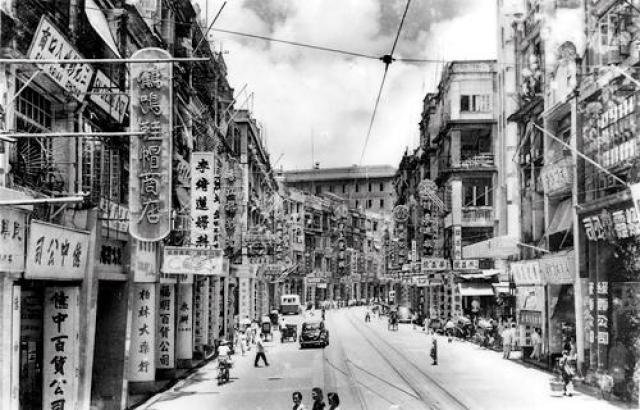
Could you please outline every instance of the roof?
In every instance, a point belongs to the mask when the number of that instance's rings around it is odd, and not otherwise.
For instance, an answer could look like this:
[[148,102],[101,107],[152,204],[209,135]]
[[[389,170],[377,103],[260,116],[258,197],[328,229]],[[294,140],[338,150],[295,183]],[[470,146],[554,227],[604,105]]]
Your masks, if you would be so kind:
[[374,165],[370,166],[357,166],[333,168],[283,171],[284,183],[308,181],[322,181],[348,179],[364,179],[387,178],[394,178],[396,171],[394,167],[387,165]]

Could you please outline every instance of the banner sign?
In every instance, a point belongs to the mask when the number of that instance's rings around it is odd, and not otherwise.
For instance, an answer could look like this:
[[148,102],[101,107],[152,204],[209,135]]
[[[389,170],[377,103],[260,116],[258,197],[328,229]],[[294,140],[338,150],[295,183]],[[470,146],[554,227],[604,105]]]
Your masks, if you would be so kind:
[[213,152],[193,152],[191,158],[191,241],[194,246],[200,246],[217,249],[220,249],[219,233],[220,231],[220,200],[219,196],[220,186],[220,179],[216,175],[215,171],[216,165],[215,156]]
[[42,409],[72,409],[76,407],[78,398],[78,368],[79,348],[78,344],[79,322],[79,287],[46,287],[44,294],[44,321],[42,373],[43,401]]
[[32,220],[28,244],[25,278],[32,279],[60,279],[71,280],[84,278],[86,267],[89,242],[89,233],[71,229],[61,226]]
[[158,325],[156,353],[156,368],[161,369],[169,369],[175,367],[175,348],[174,344],[175,324],[175,286],[170,284],[159,284],[159,289],[158,316],[157,323]]
[[109,228],[126,234],[129,230],[129,211],[127,207],[117,203],[110,201],[102,196],[99,205],[99,217],[101,220],[101,226],[104,228]]
[[155,378],[155,365],[156,361],[155,354],[156,316],[155,312],[156,288],[155,284],[149,283],[142,284],[133,284],[133,290],[132,321],[129,363],[129,381],[153,381]]
[[133,280],[137,283],[154,283],[158,281],[157,256],[158,242],[148,242],[138,241],[134,239],[132,242],[132,248],[131,266],[133,270]]
[[222,250],[193,247],[186,247],[166,246],[164,249],[164,262],[162,268],[162,272],[166,274],[202,275],[215,276],[221,276],[223,272],[223,257]]
[[0,207],[0,272],[21,273],[25,270],[25,220],[26,212],[22,210],[9,207]]
[[564,255],[540,259],[540,269],[541,277],[544,279],[545,283],[554,284],[573,284],[575,279],[574,268],[574,250]]
[[189,284],[179,284],[178,286],[177,316],[176,353],[176,359],[192,359],[193,353],[193,313],[192,309],[193,305],[193,285]]
[[[129,64],[130,80],[130,118],[131,130],[146,132],[144,136],[132,136],[130,141],[129,190],[130,213],[131,217],[130,232],[135,239],[147,241],[158,241],[166,237],[171,230],[172,144],[172,119],[173,115],[172,92],[172,63]],[[147,48],[136,51],[131,59],[172,58],[167,51],[157,48]]]
[[[640,214],[640,183],[637,183],[629,185],[629,189],[631,193],[633,203],[636,217]],[[637,222],[637,217],[636,220]]]
[[113,118],[116,122],[121,123],[123,122],[128,103],[128,97],[124,95],[117,85],[101,70],[97,70],[89,98],[92,101]]
[[510,267],[514,282],[518,285],[539,285],[543,284],[542,276],[541,274],[539,260],[535,260],[518,262],[513,262]]
[[238,278],[239,285],[239,289],[238,293],[239,297],[239,316],[240,320],[250,317],[251,306],[250,295],[251,297],[250,288],[250,280],[247,278]]
[[479,270],[479,260],[475,259],[463,259],[459,260],[453,260],[452,265],[452,269],[455,270]]
[[452,227],[453,231],[453,259],[456,260],[462,259],[462,229],[460,225],[455,225]]
[[[71,44],[67,39],[47,17],[43,16],[41,19],[29,49],[28,58],[34,60],[76,60],[84,58]],[[94,70],[90,64],[37,64],[38,67],[60,86],[78,101],[82,101],[87,91],[94,73]]]
[[441,271],[450,269],[450,263],[448,259],[440,258],[423,258],[421,262],[421,268],[422,272]]
[[[595,241],[604,240],[609,235],[613,235],[619,239],[624,239],[640,235],[640,224],[638,219],[638,215],[635,205],[626,209],[614,211],[610,213],[604,209],[601,214],[584,217],[582,221],[588,241]],[[636,202],[634,196],[634,203]]]
[[204,352],[204,345],[209,344],[208,333],[209,311],[209,278],[205,278],[204,280],[201,279],[194,281],[194,350]]

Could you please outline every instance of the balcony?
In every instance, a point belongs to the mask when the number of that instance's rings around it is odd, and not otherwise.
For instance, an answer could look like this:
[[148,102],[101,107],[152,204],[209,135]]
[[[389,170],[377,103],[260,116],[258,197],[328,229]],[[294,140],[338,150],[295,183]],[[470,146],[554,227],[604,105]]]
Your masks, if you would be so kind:
[[478,168],[492,168],[495,166],[493,153],[480,153],[468,154],[462,153],[462,158],[459,164],[459,168],[477,169]]
[[489,227],[493,226],[493,208],[489,206],[483,207],[462,207],[462,225],[468,227]]

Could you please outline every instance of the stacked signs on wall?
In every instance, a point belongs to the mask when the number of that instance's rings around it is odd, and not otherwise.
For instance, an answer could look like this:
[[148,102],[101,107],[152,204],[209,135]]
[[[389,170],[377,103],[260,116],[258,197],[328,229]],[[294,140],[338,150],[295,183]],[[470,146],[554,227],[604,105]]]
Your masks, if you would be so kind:
[[[131,131],[140,131],[146,133],[141,136],[131,136],[131,143],[129,194],[131,223],[129,224],[131,235],[138,240],[149,241],[159,241],[168,235],[171,229],[172,145],[172,119],[173,115],[172,94],[172,63],[147,63],[143,64],[131,64],[129,68],[131,97],[130,112]],[[168,59],[172,57],[167,51],[155,48],[147,48],[135,52],[130,58],[135,59]]]
[[169,369],[175,367],[174,327],[175,317],[175,287],[173,284],[159,283],[158,320],[158,327],[156,365],[157,369]]
[[192,200],[191,213],[192,220],[191,227],[191,241],[193,245],[211,248],[219,248],[218,231],[219,233],[219,198],[216,191],[219,191],[219,179],[216,190],[215,165],[215,157],[213,152],[193,152],[191,158],[192,175],[191,182],[191,196]]
[[395,225],[395,235],[397,239],[398,251],[398,258],[396,262],[398,265],[402,265],[406,263],[408,254],[407,235],[407,225],[409,217],[409,208],[405,205],[397,205],[393,210],[393,214]]
[[156,290],[154,283],[139,283],[133,285],[133,297],[134,301],[132,315],[133,317],[132,326],[130,356],[129,381],[151,381],[155,379],[155,365],[156,361],[155,350],[156,319],[154,314]]
[[336,208],[334,213],[337,219],[337,230],[336,251],[337,255],[336,259],[337,261],[338,275],[345,275],[346,271],[346,238],[345,236],[347,219],[348,213],[348,209],[346,205],[342,204]]
[[208,276],[194,281],[194,346],[195,350],[200,351],[204,350],[203,346],[208,344],[209,311],[209,287],[210,285]]
[[79,323],[79,287],[49,287],[45,289],[44,302],[44,335],[42,380],[43,384],[43,409],[56,409],[73,408],[77,400],[78,384],[78,364],[77,359],[79,355],[78,343]]
[[428,257],[439,257],[441,253],[436,244],[439,233],[439,217],[441,212],[444,207],[443,203],[437,195],[437,186],[432,180],[425,179],[418,185],[418,193],[423,214],[421,224],[421,228],[423,236],[422,255]]

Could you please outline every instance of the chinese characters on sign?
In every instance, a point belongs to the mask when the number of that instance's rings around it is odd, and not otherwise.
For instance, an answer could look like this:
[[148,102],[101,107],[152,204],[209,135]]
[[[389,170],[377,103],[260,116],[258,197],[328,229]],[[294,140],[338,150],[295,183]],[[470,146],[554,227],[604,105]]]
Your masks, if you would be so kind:
[[609,303],[608,299],[609,287],[609,282],[599,281],[596,286],[597,314],[597,319],[596,326],[597,330],[598,344],[603,345],[609,345],[609,330],[608,325]]
[[240,288],[238,293],[240,298],[239,303],[239,316],[241,320],[250,317],[250,303],[249,296],[250,292],[249,286],[250,280],[247,278],[239,278],[239,286]]
[[191,243],[195,246],[201,246],[216,249],[220,249],[220,180],[219,173],[216,172],[217,163],[213,152],[193,152],[191,158],[191,216],[192,220],[191,225]]
[[[28,55],[30,59],[39,60],[77,60],[83,58],[60,31],[55,27],[49,19],[43,16],[41,19],[30,47]],[[82,101],[87,91],[94,71],[90,64],[38,64],[38,67],[76,99]]]
[[462,227],[456,224],[453,228],[453,241],[452,254],[453,258],[451,259],[457,260],[462,259]]
[[158,318],[157,323],[158,328],[156,354],[156,368],[163,369],[175,368],[174,341],[174,320],[175,298],[175,286],[172,284],[159,284]]
[[[171,228],[172,144],[172,63],[149,63],[147,64],[131,64],[129,68],[131,74],[130,91],[131,95],[130,112],[131,130],[145,132],[144,136],[131,136],[129,206],[131,218],[129,226],[131,235],[138,240],[151,241],[161,240],[169,234]],[[134,59],[157,58],[171,58],[170,54],[162,49],[148,48],[137,51],[130,57]]]
[[449,260],[441,258],[423,258],[421,262],[421,269],[423,273],[433,271],[441,271],[449,269],[450,265]]
[[131,341],[129,364],[129,381],[153,381],[155,378],[155,369],[156,357],[155,350],[156,318],[155,309],[156,287],[154,283],[133,284],[133,293]]
[[92,86],[92,93],[89,98],[112,117],[115,120],[120,123],[123,121],[128,104],[128,100],[127,96],[122,94],[121,90],[117,86],[103,71],[97,70],[96,76]]
[[475,259],[466,259],[468,260],[462,259],[464,260],[453,260],[452,265],[452,269],[455,270],[478,270],[479,268],[479,260]]
[[608,213],[586,217],[582,219],[583,225],[585,229],[585,233],[589,241],[595,241],[604,240],[607,236],[607,234],[612,232],[618,239],[624,239],[640,235],[640,226],[635,207],[631,207],[627,209],[614,211],[609,215]]
[[133,272],[134,282],[139,283],[152,283],[156,282],[158,278],[157,265],[157,254],[158,242],[148,242],[132,240],[131,248],[132,250],[131,265]]
[[543,284],[539,260],[530,260],[532,261],[512,262],[510,266],[514,282],[518,285],[538,285]]
[[192,311],[193,301],[193,285],[180,283],[178,286],[178,293],[176,313],[177,317],[176,323],[177,325],[176,346],[176,350],[175,354],[177,359],[191,359],[193,352],[193,315]]
[[79,308],[78,304],[79,292],[79,287],[49,287],[45,289],[44,300],[44,331],[43,338],[44,346],[42,379],[43,385],[43,409],[71,409],[75,408],[77,397],[78,376],[77,359],[79,355],[77,342],[79,326],[78,319]]
[[164,254],[162,272],[166,274],[203,275],[221,275],[223,270],[223,258],[221,250],[192,247],[180,247],[164,246]]
[[25,278],[36,279],[84,279],[88,251],[89,237],[88,233],[38,221],[32,221],[27,250],[27,259],[25,273]]
[[208,290],[209,286],[209,277],[205,277],[202,279],[194,280],[194,347],[196,351],[204,351],[203,345],[209,344],[208,337],[209,305],[209,294]]
[[24,259],[25,225],[25,212],[21,210],[8,207],[0,207],[0,272],[20,273],[24,271],[25,264]]

